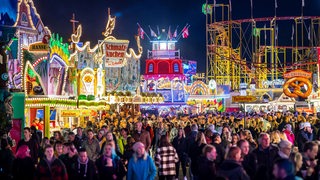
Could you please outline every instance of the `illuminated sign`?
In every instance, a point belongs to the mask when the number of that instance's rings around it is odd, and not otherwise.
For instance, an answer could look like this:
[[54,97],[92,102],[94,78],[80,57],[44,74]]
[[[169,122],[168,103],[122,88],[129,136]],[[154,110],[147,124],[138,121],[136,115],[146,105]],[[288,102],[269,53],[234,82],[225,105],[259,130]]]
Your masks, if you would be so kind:
[[29,47],[29,51],[42,52],[46,52],[50,49],[49,48],[48,44],[46,44],[42,42],[35,42],[37,43],[30,44]]
[[244,103],[249,102],[253,102],[257,100],[258,99],[254,96],[232,96],[232,102]]
[[79,110],[61,110],[61,117],[78,117],[80,114]]
[[123,63],[125,59],[125,57],[129,42],[128,40],[107,40],[105,41],[106,57],[106,66],[115,66],[117,67],[122,66]]
[[311,72],[307,72],[302,70],[293,70],[295,71],[291,71],[289,72],[284,74],[284,78],[288,79],[294,77],[303,77],[308,79],[312,77],[312,73]]

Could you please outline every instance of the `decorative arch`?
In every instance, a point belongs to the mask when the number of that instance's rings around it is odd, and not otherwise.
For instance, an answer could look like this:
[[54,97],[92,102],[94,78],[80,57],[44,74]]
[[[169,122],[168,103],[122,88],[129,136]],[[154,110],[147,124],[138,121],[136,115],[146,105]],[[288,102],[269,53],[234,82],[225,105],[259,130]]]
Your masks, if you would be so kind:
[[204,82],[200,81],[197,81],[193,83],[190,89],[190,95],[210,95],[211,93],[210,94],[210,89],[208,87]]

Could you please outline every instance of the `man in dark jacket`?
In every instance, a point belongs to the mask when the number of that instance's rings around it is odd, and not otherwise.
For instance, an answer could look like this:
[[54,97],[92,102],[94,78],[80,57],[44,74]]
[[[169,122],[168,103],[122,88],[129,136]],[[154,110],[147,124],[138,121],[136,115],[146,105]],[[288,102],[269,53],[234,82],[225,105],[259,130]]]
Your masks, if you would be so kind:
[[25,145],[27,145],[29,147],[30,151],[31,158],[32,158],[34,163],[37,164],[38,162],[38,155],[39,147],[38,143],[35,139],[31,139],[31,129],[29,127],[25,127],[23,132],[24,134],[24,139],[22,139],[18,142],[17,149],[18,150],[20,146]]
[[264,179],[268,180],[273,178],[271,176],[272,172],[273,166],[273,161],[277,155],[278,151],[277,147],[273,146],[270,145],[270,139],[269,134],[265,133],[261,133],[259,136],[258,140],[259,146],[249,154],[250,158],[251,167],[256,167],[255,179],[264,180]]
[[151,146],[151,140],[150,135],[148,131],[142,130],[142,122],[137,122],[136,125],[136,130],[132,135],[133,139],[134,137],[135,142],[140,142],[144,144],[146,151],[147,152],[149,152],[149,150]]
[[95,165],[93,161],[89,159],[86,151],[84,148],[80,148],[82,149],[79,149],[79,156],[77,160],[72,167],[73,169],[74,175],[72,178],[68,178],[71,180],[73,179],[76,180],[94,180],[98,178],[97,171]]
[[215,178],[216,174],[216,169],[214,161],[216,159],[217,155],[217,153],[215,147],[211,145],[206,145],[203,150],[203,157],[202,155],[199,159],[199,179],[204,180],[210,180]]

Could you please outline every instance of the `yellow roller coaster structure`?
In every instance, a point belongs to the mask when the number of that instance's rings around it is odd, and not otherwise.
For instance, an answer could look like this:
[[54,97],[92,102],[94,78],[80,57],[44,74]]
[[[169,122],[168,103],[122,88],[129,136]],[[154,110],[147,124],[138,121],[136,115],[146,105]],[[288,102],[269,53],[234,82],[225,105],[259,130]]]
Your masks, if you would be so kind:
[[283,79],[283,73],[296,69],[303,69],[317,75],[312,81],[318,83],[319,79],[318,60],[318,47],[320,43],[320,17],[316,16],[282,17],[270,17],[233,20],[232,18],[229,4],[218,4],[206,2],[203,6],[203,11],[206,15],[206,51],[207,55],[206,64],[206,82],[212,79],[216,80],[218,85],[230,85],[231,89],[235,90],[239,89],[240,83],[255,84],[257,88],[267,88],[265,82]]

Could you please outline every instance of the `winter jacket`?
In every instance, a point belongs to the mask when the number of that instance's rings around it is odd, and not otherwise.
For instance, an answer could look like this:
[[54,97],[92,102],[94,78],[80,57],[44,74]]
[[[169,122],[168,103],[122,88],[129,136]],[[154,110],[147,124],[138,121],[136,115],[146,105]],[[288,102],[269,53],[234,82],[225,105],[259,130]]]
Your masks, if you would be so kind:
[[233,160],[225,160],[220,166],[217,173],[219,177],[220,176],[225,177],[231,180],[250,180],[250,179],[246,172],[240,163],[237,162]]

